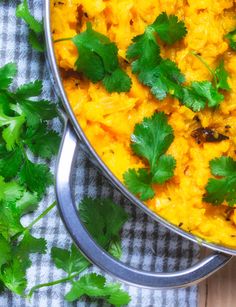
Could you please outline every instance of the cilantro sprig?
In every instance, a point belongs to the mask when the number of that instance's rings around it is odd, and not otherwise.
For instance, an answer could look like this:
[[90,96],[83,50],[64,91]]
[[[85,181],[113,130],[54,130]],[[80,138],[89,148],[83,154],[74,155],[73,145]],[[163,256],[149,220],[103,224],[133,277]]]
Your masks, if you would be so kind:
[[208,81],[195,81],[188,85],[183,87],[183,94],[182,101],[184,105],[196,112],[200,111],[207,107],[214,108],[218,107],[224,99],[224,95],[223,95],[222,91],[230,91],[231,89],[228,81],[229,75],[225,68],[223,59],[220,60],[219,64],[216,69],[212,69],[206,61],[198,54],[194,51],[191,51],[191,54],[197,58],[208,70],[212,76],[212,82]]
[[[130,45],[127,51],[127,59],[132,62],[132,72],[137,75],[140,82],[150,88],[152,93],[158,100],[162,100],[170,95],[178,99],[183,104],[197,113],[207,107],[214,108],[218,107],[220,103],[224,100],[224,96],[219,90],[231,90],[228,81],[228,74],[224,68],[224,64],[221,60],[220,64],[214,72],[207,66],[214,78],[213,83],[209,81],[195,81],[188,85],[186,85],[185,77],[176,64],[172,60],[161,58],[161,50],[157,40],[157,37],[169,45],[175,43],[183,38],[187,33],[184,22],[179,21],[177,17],[172,15],[168,17],[166,13],[162,13],[153,24],[148,26],[143,34],[138,36],[133,39],[133,44]],[[194,53],[192,53],[196,56],[206,65],[201,57]]]
[[[16,64],[10,63],[0,68],[0,208],[0,245],[1,249],[0,264],[0,281],[3,287],[8,289],[17,294],[24,296],[25,289],[27,285],[26,275],[26,271],[31,265],[31,261],[29,257],[31,253],[46,253],[46,241],[41,238],[36,238],[31,235],[30,231],[34,224],[54,208],[56,204],[54,203],[42,213],[39,217],[26,227],[21,224],[21,217],[37,208],[39,201],[45,194],[47,188],[52,182],[52,175],[48,167],[45,163],[34,163],[29,158],[28,148],[38,157],[51,158],[57,151],[60,139],[57,133],[48,128],[48,120],[52,119],[57,116],[56,106],[50,102],[34,98],[42,94],[42,81],[36,81],[23,85],[14,91],[10,91],[9,89],[17,72]],[[43,130],[46,143],[38,142],[36,137],[41,135]]]
[[139,196],[142,201],[147,200],[154,197],[155,193],[153,188],[153,184],[163,184],[174,176],[174,172],[176,164],[175,159],[170,155],[165,154],[170,146],[174,139],[173,128],[167,123],[167,116],[163,113],[156,113],[150,118],[145,118],[142,123],[136,125],[133,135],[131,137],[131,147],[134,153],[148,163],[149,168],[142,168],[138,170],[130,169],[124,174],[124,180],[125,184],[131,192]]
[[171,45],[184,37],[188,33],[183,22],[179,21],[177,17],[172,15],[168,17],[166,13],[163,13],[158,16],[155,22],[147,27],[144,34],[138,36],[133,39],[133,44],[130,45],[127,51],[127,59],[132,62],[132,72],[137,74],[140,82],[150,87],[153,94],[157,99],[162,100],[169,94],[173,96],[180,97],[182,92],[182,83],[185,82],[185,78],[173,61],[162,59],[160,52],[160,47],[157,41],[156,35],[162,40],[169,45]]
[[0,245],[1,249],[0,264],[0,281],[4,287],[17,294],[25,297],[25,290],[27,286],[26,271],[31,265],[30,254],[35,253],[46,254],[46,241],[42,238],[36,238],[31,235],[30,231],[34,224],[46,215],[50,211],[57,205],[54,203],[41,214],[40,217],[35,220],[25,228],[21,223],[21,217],[27,213],[33,211],[38,203],[38,199],[32,199],[33,196],[23,190],[16,182],[4,183],[3,179],[1,179],[1,189],[3,186],[4,192],[1,196],[0,201],[1,210],[0,217]]
[[128,293],[121,289],[120,284],[116,283],[112,283],[106,284],[106,280],[103,276],[95,274],[96,273],[92,273],[86,275],[82,277],[77,281],[74,282],[71,289],[65,297],[67,301],[72,302],[79,299],[81,296],[86,295],[93,298],[94,297],[102,298],[107,300],[107,302],[115,306],[122,306],[127,304],[131,301]]
[[[118,56],[118,49],[115,43],[111,42],[109,38],[102,34],[93,30],[91,23],[87,22],[87,29],[83,32],[77,35],[71,39],[77,48],[79,53],[79,56],[75,64],[76,70],[80,73],[84,74],[86,78],[90,80],[94,83],[102,82],[104,86],[109,93],[116,92],[128,92],[131,87],[131,80],[127,73],[122,69],[119,63]],[[66,40],[70,40],[70,38],[66,39],[60,39],[54,42],[58,42]]]
[[[29,293],[29,297],[31,297],[35,291],[41,288],[55,285],[64,282],[71,282],[71,290],[66,294],[65,299],[70,302],[77,300],[83,295],[86,295],[93,298],[101,298],[105,299],[111,304],[115,306],[119,306],[128,304],[130,300],[128,293],[122,290],[119,284],[115,283],[107,284],[105,277],[93,273],[84,275],[77,280],[78,276],[88,268],[91,264],[81,253],[73,243],[69,250],[56,247],[51,248],[51,256],[54,263],[58,269],[64,270],[68,275],[62,279],[34,286]],[[79,213],[82,220],[89,232],[98,243],[115,257],[121,258],[121,249],[119,235],[121,229],[128,217],[125,211],[119,206],[108,199],[100,199],[84,198],[79,205]]]
[[208,63],[196,52],[194,51],[189,52],[198,59],[207,69],[212,76],[213,80],[213,87],[217,90],[221,90],[230,91],[231,89],[230,85],[229,84],[229,74],[226,70],[224,65],[224,61],[222,58],[219,63],[219,65],[215,68],[217,69],[212,69]]
[[27,0],[22,0],[24,1],[20,4],[19,4],[16,10],[16,16],[21,19],[25,21],[29,28],[29,34],[28,38],[29,42],[31,45],[36,51],[43,52],[45,51],[44,41],[43,32],[43,23],[40,21],[36,20],[34,16],[31,13],[29,9],[28,2]]
[[42,82],[38,80],[21,86],[14,92],[8,90],[17,71],[15,64],[9,63],[0,69],[0,77],[2,81],[2,85],[0,88],[0,135],[2,140],[0,143],[0,176],[4,176],[8,180],[16,178],[20,184],[32,193],[36,193],[39,199],[45,194],[46,189],[52,182],[52,176],[47,165],[42,163],[40,164],[34,163],[29,159],[27,150],[29,149],[32,153],[43,158],[50,158],[57,153],[60,141],[59,134],[48,128],[48,121],[56,117],[57,113],[56,105],[47,100],[31,100],[42,93]]
[[216,176],[218,178],[210,178],[206,187],[206,193],[203,200],[214,205],[220,205],[225,202],[230,206],[234,206],[236,203],[236,161],[229,157],[223,156],[215,159],[210,162],[210,167],[212,175]]
[[183,87],[183,96],[182,101],[185,106],[189,108],[195,112],[199,112],[207,107],[211,108],[215,108],[219,106],[220,104],[224,99],[224,95],[218,92],[218,90],[214,87],[212,83],[208,81],[194,81],[188,86]]
[[230,47],[232,48],[232,50],[236,51],[236,29],[230,32],[225,36],[226,38],[227,39],[228,39]]

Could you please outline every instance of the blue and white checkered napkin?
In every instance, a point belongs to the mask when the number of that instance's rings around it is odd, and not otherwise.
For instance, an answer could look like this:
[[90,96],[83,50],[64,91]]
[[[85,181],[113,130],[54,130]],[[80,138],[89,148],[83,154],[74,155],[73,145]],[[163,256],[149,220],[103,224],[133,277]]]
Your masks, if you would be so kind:
[[[87,159],[83,152],[78,152],[78,159],[74,177],[76,196],[78,200],[87,195],[101,197],[111,197],[117,202],[123,205],[131,217],[129,221],[125,226],[122,233],[123,261],[138,268],[155,271],[173,271],[190,266],[198,257],[199,250],[198,246],[172,233],[152,220],[128,202],[112,187],[108,183]],[[0,1],[0,66],[12,61],[17,63],[19,71],[15,86],[38,78],[44,80],[44,98],[55,99],[50,81],[50,73],[46,68],[44,55],[35,52],[27,45],[27,28],[24,23],[15,18],[15,9],[19,1]],[[145,307],[152,306],[174,307],[197,306],[197,286],[185,289],[162,291],[146,290],[124,285],[132,297],[132,302],[128,305],[134,307],[141,306]],[[70,286],[64,284],[48,288],[44,288],[35,294],[30,302],[8,292],[0,296],[0,307],[11,306],[17,306],[22,307],[26,306],[43,307],[51,306],[56,307],[72,305],[65,302],[63,297]],[[33,230],[35,236],[45,237],[48,243],[48,252],[52,246],[68,247],[71,241],[55,209],[51,213],[38,223]],[[27,277],[29,282],[29,286],[58,279],[64,276],[63,271],[56,269],[48,255],[36,255],[32,256],[33,265],[28,271]],[[36,213],[26,217],[25,224],[30,221],[56,198],[52,188]],[[31,10],[37,18],[42,19],[43,0],[29,0]],[[101,301],[95,302],[85,299],[72,306],[106,306]],[[99,272],[98,268],[92,267],[91,270]],[[55,166],[55,160],[51,165],[53,171]],[[59,123],[55,122],[56,127],[60,128]]]

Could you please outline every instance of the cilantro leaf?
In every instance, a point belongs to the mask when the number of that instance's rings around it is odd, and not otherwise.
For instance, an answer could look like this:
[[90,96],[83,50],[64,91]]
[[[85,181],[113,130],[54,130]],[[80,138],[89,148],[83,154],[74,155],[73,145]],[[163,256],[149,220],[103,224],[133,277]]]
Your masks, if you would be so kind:
[[13,258],[13,261],[8,265],[3,267],[2,272],[0,272],[0,279],[8,289],[15,293],[22,296],[27,285],[26,274],[25,269],[22,265],[21,261],[17,258]]
[[42,91],[42,81],[38,80],[37,80],[36,81],[25,84],[18,88],[16,92],[15,93],[15,97],[16,95],[17,99],[27,99],[31,97],[35,97],[41,95]]
[[152,93],[157,99],[162,100],[169,94],[177,98],[182,97],[182,84],[185,80],[185,78],[175,63],[167,59],[168,60],[162,60],[158,66],[150,73],[148,75],[148,79],[146,73],[140,73],[139,80],[144,84],[150,87]]
[[102,81],[109,92],[129,92],[131,85],[131,80],[125,71],[120,68],[118,58],[118,49],[116,45],[109,40],[109,38],[97,32],[92,29],[91,23],[87,23],[87,30],[75,36],[72,40],[76,46],[79,53],[79,57],[75,64],[77,71],[84,74],[90,80],[95,83]]
[[111,284],[106,284],[106,289],[110,296],[109,297],[107,300],[108,302],[109,303],[115,306],[121,306],[129,304],[129,303],[131,300],[131,298],[127,292],[122,289],[121,288],[119,284],[117,283],[112,284],[110,283]]
[[121,207],[116,205],[109,199],[105,200],[86,198],[82,200],[79,206],[79,213],[82,220],[89,232],[92,236],[102,247],[106,248],[111,240],[116,237],[119,233],[123,225],[127,219],[127,215],[125,211]]
[[16,209],[18,213],[19,211],[20,216],[21,216],[27,213],[34,211],[38,206],[38,198],[36,193],[31,193],[27,191],[24,191],[22,197],[18,200],[16,202]]
[[[36,155],[46,159],[51,158],[52,156],[57,154],[59,148],[60,142],[60,137],[58,133],[54,131],[49,131],[44,127],[45,123],[44,126],[39,127],[39,129],[35,131],[28,131],[26,134],[24,141],[32,152]],[[0,161],[0,172],[1,170],[1,159]]]
[[224,100],[224,96],[217,91],[213,86],[211,82],[207,81],[204,81],[200,82],[192,82],[192,84],[188,87],[184,87],[183,104],[189,108],[196,112],[200,111],[206,107],[206,106],[211,107],[218,107],[220,103]]
[[92,273],[86,275],[82,277],[77,281],[73,283],[71,290],[67,293],[66,297],[65,297],[67,301],[72,302],[79,299],[81,296],[86,295],[91,297],[95,297],[102,298],[106,299],[107,301],[115,306],[120,306],[128,304],[130,302],[130,298],[127,293],[120,289],[120,285],[116,284],[105,284],[106,280],[103,276],[95,274],[96,273]]
[[162,41],[163,41],[169,45],[171,45],[185,37],[187,33],[187,30],[185,25],[183,21],[179,21],[177,16],[173,15],[168,16],[164,11],[161,15],[159,15],[151,27],[155,29]]
[[22,232],[24,228],[21,224],[20,219],[25,213],[29,212],[33,209],[35,209],[38,202],[38,199],[35,194],[32,194],[26,191],[23,186],[19,185],[16,181],[6,182],[4,180],[1,176],[0,178],[0,209],[1,207],[0,214],[0,233],[4,238],[9,239]]
[[0,268],[1,268],[3,264],[7,263],[11,258],[11,248],[8,241],[0,234],[0,252],[1,250],[0,257]]
[[120,238],[117,237],[116,239],[113,239],[110,243],[108,251],[112,256],[118,259],[120,259],[122,255],[122,249],[121,242]]
[[211,161],[210,163],[211,171],[214,176],[224,176],[222,177],[232,176],[236,175],[236,161],[229,157],[221,157],[220,159],[216,159]]
[[225,61],[221,60],[219,65],[216,69],[215,71],[215,75],[217,80],[217,88],[223,90],[230,91],[231,89],[231,88],[228,82],[229,75],[227,71],[226,71],[224,66],[224,62]]
[[[26,274],[27,268],[31,266],[31,261],[28,256],[32,253],[46,253],[46,240],[39,238],[41,239],[34,238],[27,230],[20,242],[17,246],[12,246],[11,255],[13,257],[9,258],[7,264],[3,266],[3,268],[0,273],[0,280],[5,283],[3,284],[13,292],[22,296],[27,285]],[[8,248],[10,247],[8,242]]]
[[123,176],[125,185],[128,187],[129,191],[136,195],[138,195],[142,201],[144,201],[152,198],[156,195],[151,185],[152,183],[152,178],[147,169],[141,169],[137,170],[133,169],[129,169]]
[[3,237],[8,240],[9,240],[16,235],[22,232],[24,229],[20,222],[20,217],[18,213],[14,211],[14,206],[13,209],[8,204],[8,206],[2,202],[0,202],[0,209],[1,207],[0,214],[0,232]]
[[25,122],[25,115],[11,116],[6,115],[2,105],[0,105],[0,127],[3,127],[2,134],[2,136],[6,143],[6,146],[8,150],[12,150],[17,142],[19,142],[21,131],[23,126]]
[[[132,39],[133,43],[128,48],[126,56],[128,60],[132,61],[132,72],[136,74],[143,73],[143,74],[151,72],[152,73],[153,68],[160,64],[161,60],[160,52],[160,48],[158,44],[152,29],[147,27],[144,34],[137,36]],[[147,79],[149,76],[144,77],[143,75],[142,79]]]
[[43,52],[45,48],[44,49],[43,30],[43,23],[40,21],[36,20],[32,14],[30,12],[27,0],[22,0],[24,1],[20,4],[19,4],[16,10],[16,17],[23,19],[28,26],[30,31],[29,32],[29,42],[31,43],[32,47],[38,51]]
[[236,51],[236,29],[228,33],[225,37],[229,40],[229,44],[232,49]]
[[62,269],[70,275],[74,273],[79,273],[83,271],[88,267],[90,266],[90,262],[86,259],[76,247],[74,244],[72,244],[70,250],[60,249],[62,248],[53,247],[51,250],[51,256],[57,268]]
[[174,140],[174,136],[172,127],[168,124],[167,117],[164,113],[156,113],[150,118],[145,118],[141,123],[136,125],[133,133],[131,137],[131,147],[134,153],[140,157],[147,159],[152,169],[154,169],[156,162],[160,157],[162,155],[166,152],[173,141]]
[[[96,83],[102,80],[105,76],[105,69],[102,60],[99,55],[96,54],[91,51],[87,48],[83,46],[79,46],[78,48],[80,56],[79,57],[75,64],[76,68],[76,70],[80,73],[82,73],[89,79],[93,82]],[[75,36],[74,43],[77,44],[76,38]]]
[[98,55],[103,63],[104,69],[105,72],[112,73],[117,67],[118,69],[118,59],[117,55],[118,53],[118,49],[116,45],[109,40],[109,38],[93,30],[92,27],[91,23],[87,23],[87,27],[86,31],[83,32],[74,37],[72,40],[77,47],[79,52],[81,46],[85,47],[93,53]]
[[91,297],[99,297],[106,296],[104,289],[106,280],[104,276],[98,275],[94,273],[90,273],[92,274],[87,274],[79,279],[78,281],[73,283],[72,289],[70,291],[64,298],[70,302],[72,302],[79,299],[82,295],[87,295]]
[[7,90],[8,88],[11,84],[13,80],[13,78],[16,74],[17,73],[17,69],[16,64],[12,63],[9,63],[4,66],[0,68],[0,90]]
[[48,166],[44,164],[35,164],[31,162],[31,161],[27,159],[22,167],[19,174],[20,183],[25,185],[31,192],[36,192],[40,198],[44,195],[47,187],[52,184],[53,180]]
[[1,207],[0,214],[0,233],[7,239],[12,237],[19,233],[24,229],[20,222],[20,219],[22,215],[34,208],[36,204],[36,199],[38,203],[38,200],[35,196],[29,193],[25,190],[23,186],[19,185],[16,181],[6,182],[4,180],[1,176],[0,179],[0,209]]
[[150,118],[145,118],[141,123],[136,125],[133,133],[131,137],[131,147],[134,153],[140,157],[145,159],[148,163],[150,167],[150,171],[147,169],[141,169],[137,170],[129,169],[123,176],[125,184],[131,192],[139,196],[142,201],[147,200],[154,197],[155,193],[152,186],[154,183],[163,184],[174,176],[174,170],[176,166],[176,160],[171,156],[166,156],[165,154],[174,139],[173,128],[167,123],[167,116],[163,113],[156,113]]
[[36,101],[26,100],[21,100],[20,103],[20,107],[24,113],[27,121],[27,125],[31,127],[36,128],[44,121],[50,120],[56,117],[58,113],[57,112],[57,108],[55,104],[49,101],[45,100]]
[[46,245],[46,240],[42,238],[36,238],[31,235],[29,231],[26,231],[23,238],[18,245],[16,250],[15,252],[15,256],[20,258],[23,261],[27,261],[31,253],[39,253],[44,254],[46,253],[46,249],[47,243]]
[[174,172],[176,165],[176,160],[171,156],[163,155],[159,158],[158,162],[159,163],[155,165],[153,173],[153,177],[152,182],[155,183],[159,184],[163,184],[174,176]]
[[30,29],[37,33],[42,33],[43,31],[43,26],[42,22],[37,21],[30,13],[28,5],[27,0],[23,0],[23,1],[17,8],[16,12],[16,16],[19,18],[21,18],[26,22]]
[[5,182],[3,177],[0,177],[0,202],[3,201],[6,203],[10,202],[14,202],[22,197],[24,189],[24,188],[14,181],[10,182]]
[[23,161],[23,157],[22,152],[19,147],[16,147],[14,151],[10,151],[10,152],[4,149],[5,150],[0,151],[0,176],[4,176],[6,180],[12,179],[12,178],[16,176],[21,166]]
[[103,83],[106,89],[109,93],[116,92],[120,93],[121,92],[127,92],[129,91],[131,86],[131,82],[130,78],[122,69],[118,68],[117,69],[113,71],[110,75],[108,74],[106,74],[103,80]]
[[162,13],[153,24],[148,26],[145,30],[144,34],[138,36],[133,39],[133,44],[130,45],[127,51],[127,59],[132,61],[132,72],[137,74],[140,82],[150,87],[152,93],[157,99],[162,100],[169,94],[178,98],[182,98],[182,83],[185,82],[185,78],[175,63],[168,59],[164,60],[160,54],[160,48],[157,42],[156,35],[157,33],[166,43],[171,44],[182,38],[187,33],[183,22],[178,22],[178,18],[172,15],[168,17],[166,13]]
[[29,42],[33,49],[34,49],[39,52],[44,52],[45,50],[45,44],[44,42],[43,35],[39,35],[35,32],[31,30],[29,32],[29,36],[28,38]]
[[210,203],[214,205],[219,205],[226,201],[230,207],[236,204],[236,161],[229,157],[221,157],[215,159],[210,162],[210,166],[212,175],[219,177],[218,179],[210,178],[206,187],[206,193],[204,196],[203,200]]

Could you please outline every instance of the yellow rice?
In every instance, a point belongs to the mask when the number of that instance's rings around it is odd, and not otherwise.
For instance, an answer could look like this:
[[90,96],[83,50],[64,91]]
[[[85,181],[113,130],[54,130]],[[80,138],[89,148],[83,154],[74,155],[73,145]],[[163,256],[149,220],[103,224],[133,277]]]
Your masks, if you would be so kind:
[[[56,43],[55,47],[58,64],[62,70],[64,86],[74,111],[89,140],[103,160],[117,177],[122,181],[124,172],[130,168],[139,168],[143,166],[142,162],[137,156],[133,155],[130,149],[130,137],[136,124],[141,122],[144,117],[149,117],[156,111],[163,111],[169,116],[169,122],[174,129],[175,139],[168,152],[174,156],[177,161],[177,166],[174,177],[167,184],[155,186],[156,194],[155,198],[147,202],[149,208],[172,223],[208,241],[236,248],[236,215],[233,210],[229,213],[225,205],[215,207],[202,201],[202,197],[208,180],[211,176],[209,166],[209,161],[224,154],[236,158],[236,52],[232,51],[224,38],[225,34],[236,28],[236,0],[94,0],[53,0],[52,5],[52,27],[54,39],[72,37],[85,29],[87,21],[91,21],[93,28],[107,36],[116,43],[119,49],[120,62],[132,79],[133,84],[130,93],[109,94],[101,84],[94,84],[84,79],[79,79],[78,75],[73,72],[75,62],[78,56],[76,47],[69,41]],[[143,33],[146,26],[152,23],[160,13],[165,12],[169,14],[175,14],[186,23],[188,34],[184,40],[171,47],[162,46],[162,56],[170,59],[176,62],[188,81],[211,80],[212,77],[200,61],[190,54],[191,49],[197,51],[211,67],[215,68],[221,59],[225,59],[225,66],[230,75],[230,84],[233,90],[225,96],[225,100],[217,111],[207,110],[197,114],[204,127],[215,127],[218,132],[225,134],[225,125],[231,127],[227,133],[230,139],[217,143],[206,143],[200,147],[192,137],[191,132],[196,128],[195,113],[180,104],[176,99],[168,98],[161,102],[157,101],[150,93],[149,89],[139,83],[137,79],[131,72],[130,66],[124,61],[127,48],[131,43],[133,37]]]

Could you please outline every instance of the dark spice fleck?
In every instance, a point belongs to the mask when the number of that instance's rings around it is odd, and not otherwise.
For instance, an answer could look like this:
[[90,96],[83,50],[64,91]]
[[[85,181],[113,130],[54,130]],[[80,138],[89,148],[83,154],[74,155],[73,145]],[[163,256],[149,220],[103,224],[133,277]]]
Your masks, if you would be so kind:
[[194,130],[191,135],[196,141],[199,144],[208,142],[209,143],[215,143],[220,142],[226,140],[230,139],[229,138],[228,136],[218,133],[215,129],[207,128],[199,128],[195,130]]
[[198,116],[196,114],[196,117],[195,115],[193,119],[198,122],[200,122],[200,120]]

